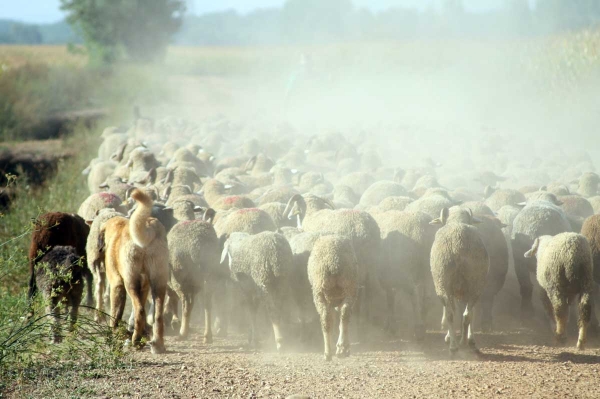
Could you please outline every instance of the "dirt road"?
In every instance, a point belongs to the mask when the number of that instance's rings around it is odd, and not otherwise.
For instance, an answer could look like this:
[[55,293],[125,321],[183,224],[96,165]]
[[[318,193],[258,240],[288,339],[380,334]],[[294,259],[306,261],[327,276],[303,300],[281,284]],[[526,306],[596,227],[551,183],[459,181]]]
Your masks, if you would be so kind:
[[540,340],[530,332],[522,331],[477,335],[480,354],[460,352],[451,360],[444,343],[442,332],[429,332],[421,346],[406,340],[386,338],[382,335],[373,338],[370,344],[353,344],[351,358],[324,362],[319,344],[306,351],[278,354],[273,351],[274,345],[267,339],[260,351],[245,349],[245,335],[235,335],[226,339],[217,337],[212,345],[203,345],[197,328],[188,341],[180,342],[169,336],[167,342],[169,353],[163,356],[152,356],[147,348],[134,355],[136,365],[130,369],[103,372],[85,377],[80,373],[61,377],[61,384],[48,380],[14,394],[34,397],[161,398],[249,398],[257,397],[284,398],[295,394],[313,398],[376,398],[399,397],[412,398],[433,397],[466,398],[497,397],[600,397],[600,350],[593,348],[578,353],[572,341],[566,348],[556,348],[543,345],[550,343],[550,336]]

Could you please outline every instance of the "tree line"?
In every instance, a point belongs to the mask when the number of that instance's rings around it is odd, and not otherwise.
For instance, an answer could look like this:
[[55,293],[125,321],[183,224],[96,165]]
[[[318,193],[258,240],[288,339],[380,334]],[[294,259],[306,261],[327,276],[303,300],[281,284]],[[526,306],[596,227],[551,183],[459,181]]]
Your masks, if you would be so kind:
[[42,44],[47,43],[84,43],[91,56],[100,62],[108,63],[124,58],[140,61],[161,59],[168,44],[199,45],[274,45],[323,43],[350,40],[401,40],[418,38],[479,37],[514,37],[542,35],[597,26],[600,21],[600,0],[537,0],[533,9],[527,0],[505,0],[502,7],[483,13],[468,12],[461,0],[444,0],[441,8],[431,8],[420,11],[412,8],[396,7],[377,12],[355,6],[351,0],[287,0],[281,8],[259,9],[246,14],[229,11],[199,15],[185,15],[186,8],[184,0],[61,0],[62,8],[68,14],[65,22],[48,25],[30,25],[0,20],[0,43]]

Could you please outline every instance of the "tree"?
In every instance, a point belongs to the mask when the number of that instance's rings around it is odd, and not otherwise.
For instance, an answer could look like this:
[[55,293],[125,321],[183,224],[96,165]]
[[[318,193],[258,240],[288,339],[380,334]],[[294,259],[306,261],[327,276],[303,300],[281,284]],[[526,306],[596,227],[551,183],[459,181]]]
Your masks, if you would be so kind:
[[135,61],[152,61],[164,57],[165,52],[172,35],[180,28],[185,10],[185,1],[181,0],[61,0],[61,8],[68,13],[67,20],[82,36],[93,62],[108,63],[114,62],[122,56],[126,56]]

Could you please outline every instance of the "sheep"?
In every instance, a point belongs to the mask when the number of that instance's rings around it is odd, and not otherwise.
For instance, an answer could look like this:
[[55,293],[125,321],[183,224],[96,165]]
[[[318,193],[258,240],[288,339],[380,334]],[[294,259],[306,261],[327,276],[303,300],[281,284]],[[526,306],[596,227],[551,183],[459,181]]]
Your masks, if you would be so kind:
[[95,321],[104,321],[104,302],[103,297],[106,287],[106,281],[105,254],[103,250],[99,245],[101,241],[102,226],[110,219],[117,216],[125,216],[124,214],[117,211],[112,208],[106,208],[99,211],[94,220],[85,220],[90,227],[89,233],[85,248],[89,267],[94,277],[95,285],[95,294],[96,310]]
[[[490,195],[486,195],[485,204],[493,211],[497,211],[501,208],[506,205],[511,205],[515,206],[521,203],[526,202],[526,198],[524,194],[516,190],[512,189],[498,189],[494,191]],[[486,194],[489,192],[490,186],[486,187]]]
[[[365,311],[363,323],[359,323],[363,326],[368,319],[369,305],[365,301],[369,300],[370,296],[366,294],[364,290],[371,290],[376,278],[379,263],[381,239],[379,227],[371,215],[363,211],[346,209],[338,210],[333,210],[330,202],[315,196],[302,196],[298,195],[289,200],[284,213],[290,219],[297,217],[298,227],[308,231],[345,235],[351,238],[358,261],[359,283],[364,287],[359,296],[359,302]],[[364,340],[366,337],[361,329],[361,335]]]
[[85,220],[92,220],[97,214],[99,210],[107,208],[112,208],[122,213],[127,213],[127,210],[121,198],[113,193],[102,192],[90,195],[79,207],[77,214]]
[[595,215],[596,214],[600,214],[600,196],[593,196],[586,199],[591,203],[592,207]]
[[531,248],[525,253],[524,258],[537,258],[537,280],[543,290],[542,295],[542,301],[549,315],[556,322],[555,338],[558,344],[563,344],[566,340],[566,327],[568,316],[568,305],[573,302],[576,296],[579,296],[579,335],[576,348],[583,350],[586,342],[588,325],[590,321],[592,304],[591,296],[593,280],[592,271],[592,256],[589,243],[584,236],[576,233],[566,232],[554,236],[544,235],[536,238]]
[[445,197],[440,195],[433,195],[431,196],[423,197],[411,203],[406,206],[405,211],[414,212],[420,211],[425,213],[429,215],[430,217],[435,218],[438,216],[443,208],[449,208],[457,204],[456,202]]
[[535,239],[542,235],[554,235],[565,232],[571,231],[571,226],[564,212],[558,207],[546,201],[534,201],[523,208],[515,218],[513,222],[511,237],[511,244],[513,251],[513,255],[516,275],[520,286],[521,302],[521,314],[525,321],[532,318],[533,314],[533,306],[531,301],[533,288],[530,278],[530,273],[535,271],[535,263],[528,258],[524,258],[523,254],[532,246]]
[[578,195],[566,195],[558,197],[558,198],[562,203],[561,207],[569,219],[573,232],[580,233],[583,222],[586,218],[593,215],[594,213],[592,206],[588,200]]
[[493,331],[493,304],[496,296],[502,288],[505,282],[509,264],[509,250],[506,238],[501,228],[507,227],[499,221],[496,217],[485,214],[481,214],[474,212],[475,216],[482,222],[474,224],[480,234],[489,256],[489,268],[486,285],[480,298],[482,323],[481,324],[483,331]]
[[204,299],[205,320],[204,343],[212,343],[211,316],[211,294],[210,277],[216,272],[219,265],[220,245],[212,223],[214,212],[211,208],[205,212],[205,217],[200,220],[189,220],[181,221],[174,226],[167,235],[171,270],[170,285],[182,301],[182,311],[181,328],[179,334],[179,338],[187,338],[189,331],[189,323],[196,293],[202,290]]
[[591,197],[595,196],[599,194],[598,187],[600,181],[600,177],[597,173],[591,172],[585,172],[580,178],[578,184],[578,188],[577,192],[581,195],[585,197]]
[[46,313],[52,315],[52,343],[58,343],[62,341],[59,318],[61,305],[69,307],[69,313],[70,329],[73,330],[78,316],[78,309],[82,299],[83,289],[84,266],[81,257],[77,254],[77,250],[71,246],[54,246],[51,250],[46,253],[37,263],[35,274],[36,285],[43,294],[46,304]]
[[286,204],[290,198],[297,194],[299,194],[298,191],[291,187],[287,186],[271,186],[268,188],[255,200],[259,206],[270,203],[277,202]]
[[277,228],[275,224],[267,212],[256,208],[247,208],[245,209],[232,209],[230,213],[224,215],[217,220],[215,224],[215,229],[220,239],[223,237],[227,238],[230,235],[235,232],[242,232],[250,234],[255,234],[266,231],[275,231]]
[[314,307],[313,297],[307,271],[308,261],[314,245],[317,240],[322,234],[317,232],[304,232],[296,229],[296,233],[292,236],[288,231],[288,235],[284,235],[290,244],[293,256],[293,268],[290,274],[290,281],[294,282],[291,288],[291,293],[299,312],[299,318],[302,325],[302,334],[306,333],[306,317],[312,311],[316,310]]
[[236,186],[232,184],[228,184],[226,185],[219,181],[215,179],[210,179],[205,182],[202,188],[202,191],[207,202],[210,207],[214,208],[214,204],[223,197],[229,195],[242,194],[243,192],[240,185]]
[[478,231],[471,224],[478,221],[470,212],[459,208],[454,208],[451,214],[448,208],[443,208],[438,219],[434,219],[430,224],[439,224],[443,226],[437,231],[431,251],[431,270],[436,293],[442,302],[444,311],[442,322],[443,328],[448,330],[445,340],[449,343],[450,353],[457,352],[454,325],[454,313],[457,300],[466,303],[466,308],[463,315],[461,345],[475,348],[475,343],[472,330],[473,307],[483,292],[489,267],[489,257],[485,246]]
[[294,227],[294,222],[288,219],[284,214],[286,206],[284,203],[276,202],[268,203],[259,206],[258,208],[268,213],[277,228],[287,226]]
[[350,187],[356,195],[361,196],[375,181],[371,174],[366,172],[355,172],[347,175],[341,178],[337,183],[343,185]]
[[429,268],[430,262],[430,253],[433,243],[436,229],[430,225],[432,218],[421,212],[386,211],[378,214],[374,217],[379,226],[381,233],[383,257],[380,272],[381,285],[386,292],[387,300],[387,325],[390,331],[394,331],[394,318],[395,290],[402,289],[408,292],[412,299],[415,337],[419,340],[423,339],[425,331],[424,322],[425,309],[424,304],[427,290],[432,284]]
[[384,212],[392,210],[401,211],[405,210],[408,205],[414,200],[410,197],[398,196],[400,197],[393,196],[385,199],[381,201],[377,208],[379,211]]
[[376,206],[383,200],[388,197],[393,196],[403,196],[407,195],[406,189],[399,184],[392,181],[380,181],[371,185],[363,194],[360,199],[360,203],[363,207]]
[[315,242],[308,260],[308,278],[312,289],[314,302],[320,317],[324,343],[324,357],[326,361],[330,361],[332,357],[331,352],[331,332],[335,307],[339,308],[340,317],[339,336],[336,353],[340,357],[346,357],[350,354],[349,325],[352,309],[357,298],[358,288],[358,262],[352,246],[352,242],[349,238],[337,235],[325,235],[318,238]]
[[461,208],[465,209],[469,209],[476,215],[480,215],[495,216],[494,212],[483,202],[481,201],[469,201],[461,204],[460,205]]
[[98,187],[104,183],[114,172],[116,167],[116,163],[112,161],[99,161],[90,166],[83,173],[84,175],[87,174],[87,179],[88,189],[91,195],[100,191],[100,187]]
[[228,196],[222,197],[216,201],[212,203],[212,208],[220,211],[224,211],[235,208],[237,209],[250,208],[255,208],[256,206],[254,202],[250,199],[244,196],[238,195]]
[[600,284],[600,215],[594,215],[587,218],[583,224],[581,231],[581,234],[587,238],[589,242],[591,250],[593,262],[593,273],[594,281],[598,284]]
[[[35,220],[35,226],[32,234],[28,257],[29,261],[29,284],[28,297],[30,301],[37,292],[36,277],[36,270],[40,257],[46,252],[58,246],[71,246],[75,248],[76,255],[80,257],[86,257],[86,241],[90,230],[84,219],[77,215],[73,214],[57,212],[50,212],[42,215]],[[92,297],[92,275],[84,258],[82,274],[86,278],[87,294],[87,306],[91,305]]]
[[526,204],[522,203],[518,205],[525,205],[537,201],[545,201],[557,206],[561,206],[563,204],[556,195],[543,190],[539,190],[534,192],[525,194],[527,200]]
[[246,233],[234,233],[225,242],[221,257],[222,264],[227,257],[231,278],[241,290],[245,297],[245,303],[248,307],[251,327],[249,337],[250,345],[256,346],[258,341],[256,319],[258,301],[264,301],[271,319],[277,350],[282,351],[284,342],[281,327],[282,313],[289,285],[289,274],[293,266],[293,257],[288,241],[280,234],[273,232],[264,232],[254,235],[250,235]]
[[104,190],[115,195],[120,198],[126,199],[128,191],[134,187],[123,180],[123,179],[117,176],[110,176],[103,182],[98,187],[99,189]]
[[167,174],[161,183],[165,185],[170,183],[174,186],[188,186],[195,189],[202,186],[201,180],[199,176],[196,171],[192,168],[179,165],[179,166],[172,168],[168,169]]

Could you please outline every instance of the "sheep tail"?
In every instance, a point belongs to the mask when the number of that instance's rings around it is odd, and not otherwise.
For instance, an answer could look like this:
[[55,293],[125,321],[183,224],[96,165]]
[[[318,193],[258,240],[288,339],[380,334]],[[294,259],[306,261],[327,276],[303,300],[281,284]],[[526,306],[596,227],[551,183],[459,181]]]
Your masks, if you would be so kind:
[[153,203],[152,198],[139,189],[135,189],[131,194],[131,198],[137,202],[137,207],[131,216],[129,224],[131,237],[136,246],[143,248],[148,246],[154,239],[156,234],[153,228],[148,225],[148,220],[151,216]]

